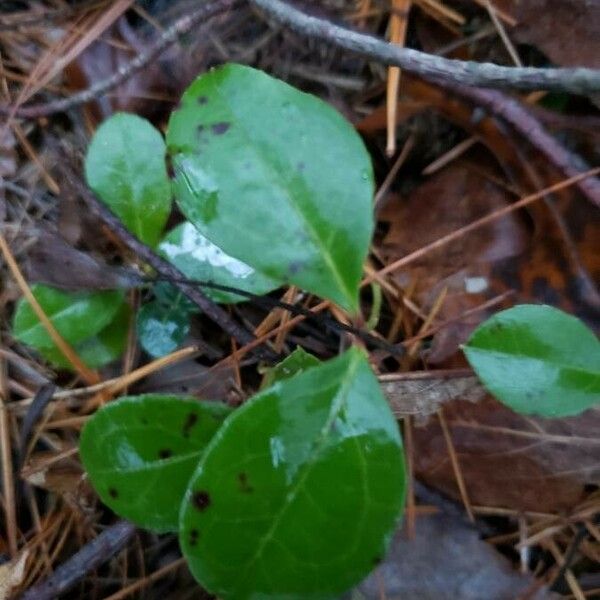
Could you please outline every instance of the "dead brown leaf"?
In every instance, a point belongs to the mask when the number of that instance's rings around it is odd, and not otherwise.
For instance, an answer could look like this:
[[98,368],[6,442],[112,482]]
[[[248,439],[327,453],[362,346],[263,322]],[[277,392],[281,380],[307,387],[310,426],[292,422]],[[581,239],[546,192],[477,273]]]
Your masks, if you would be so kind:
[[547,55],[555,64],[563,66],[577,66],[600,67],[600,3],[577,0],[495,0],[494,5],[514,16],[518,23],[510,32],[518,42],[535,46]]
[[139,286],[142,280],[141,276],[131,269],[120,267],[112,266],[88,253],[83,252],[75,248],[57,233],[49,230],[39,230],[36,234],[37,240],[27,255],[26,272],[28,281],[42,283],[65,290],[75,291],[80,290],[99,290],[124,289]]
[[[580,416],[560,419],[543,419],[519,415],[488,397],[480,402],[455,401],[444,405],[444,412],[469,496],[472,504],[534,511],[551,512],[569,509],[583,498],[586,484],[600,484],[600,409],[588,410]],[[460,496],[442,429],[437,419],[431,418],[426,424],[415,427],[413,432],[415,473],[422,480],[458,499]]]
[[449,372],[435,371],[414,372],[380,375],[379,381],[382,388],[394,413],[397,417],[408,416],[426,417],[437,412],[441,405],[456,399],[476,402],[484,398],[486,393],[476,376],[467,370],[457,370]]

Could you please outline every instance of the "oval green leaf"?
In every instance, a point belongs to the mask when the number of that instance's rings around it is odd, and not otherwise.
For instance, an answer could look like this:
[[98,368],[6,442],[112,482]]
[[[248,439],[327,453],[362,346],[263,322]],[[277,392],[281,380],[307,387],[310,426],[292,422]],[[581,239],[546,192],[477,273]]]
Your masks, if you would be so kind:
[[88,185],[136,237],[148,245],[154,246],[159,240],[171,209],[171,190],[166,168],[165,158],[166,150],[162,135],[146,120],[129,113],[117,113],[104,122],[97,130],[88,149],[85,164],[85,174]]
[[373,175],[370,159],[362,141],[350,124],[329,105],[257,70],[244,66],[232,64],[214,70],[198,78],[184,94],[180,108],[172,113],[168,127],[167,144],[176,174],[174,192],[180,208],[201,233],[228,254],[246,263],[269,278],[292,283],[336,302],[355,313],[358,309],[358,291],[363,265],[373,231],[372,201]]
[[180,518],[180,544],[192,572],[202,585],[223,599],[332,599],[364,577],[382,558],[403,506],[405,486],[405,475],[401,441],[395,421],[363,353],[353,348],[338,358],[313,368],[264,390],[231,415],[209,444],[185,495]]
[[[227,254],[201,234],[191,222],[185,222],[171,230],[160,244],[158,249],[161,254],[181,271],[191,280],[207,281],[221,285],[233,287],[258,295],[263,295],[279,287],[281,283],[260,273],[251,267]],[[244,301],[247,297],[206,287],[202,289],[203,293],[216,302],[227,303],[234,303]]]
[[[130,321],[131,311],[129,306],[124,300],[110,323],[96,335],[74,346],[74,350],[82,361],[91,369],[100,368],[117,359],[123,354],[126,345]],[[57,347],[53,346],[52,348],[39,348],[40,354],[54,366],[65,369],[72,370],[73,366],[63,355]]]
[[600,403],[600,343],[594,334],[580,320],[553,307],[542,305],[520,305],[498,313],[479,326],[471,336],[464,349],[467,359],[487,389],[499,400],[519,413],[555,417],[575,415]]
[[[72,293],[64,292],[48,286],[38,284],[31,287],[32,293],[61,336],[71,345],[75,345],[96,335],[110,323],[123,303],[123,293],[119,291],[107,291],[91,293]],[[57,349],[48,333],[37,317],[28,301],[22,298],[17,305],[13,321],[13,334],[16,339],[37,349]]]
[[80,444],[80,455],[93,485],[104,503],[121,516],[143,527],[159,532],[176,531],[180,505],[190,478],[204,449],[230,411],[226,406],[213,402],[203,402],[187,397],[149,394],[122,398],[101,408],[83,428]]

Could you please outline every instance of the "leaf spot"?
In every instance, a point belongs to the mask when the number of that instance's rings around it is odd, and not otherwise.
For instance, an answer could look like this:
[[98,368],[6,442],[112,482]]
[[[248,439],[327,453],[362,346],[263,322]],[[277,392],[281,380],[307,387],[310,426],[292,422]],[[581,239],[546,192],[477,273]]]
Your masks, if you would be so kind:
[[118,498],[119,495],[117,489],[113,487],[111,487],[108,489],[108,493],[110,497],[114,499]]
[[292,275],[296,274],[300,271],[301,271],[303,267],[303,263],[296,261],[292,261],[288,266],[288,272]]
[[244,472],[242,472],[237,475],[240,491],[243,493],[252,493],[254,490],[253,486],[250,485],[248,481],[248,475]]
[[158,451],[159,458],[164,459],[170,458],[173,454],[171,449],[167,448],[165,448]]
[[192,502],[195,508],[200,511],[204,511],[209,507],[211,503],[211,499],[209,493],[203,490],[194,492],[192,498]]
[[227,122],[220,122],[213,124],[211,127],[212,132],[216,135],[221,135],[223,134],[230,128],[231,124]]
[[199,96],[197,100],[198,104],[200,105],[204,105],[208,103],[208,98],[205,96]]
[[197,543],[199,536],[199,531],[196,529],[192,529],[189,533],[189,545],[194,547]]
[[195,426],[198,421],[198,413],[189,413],[186,418],[185,422],[182,429],[182,433],[185,438],[189,437],[191,429]]

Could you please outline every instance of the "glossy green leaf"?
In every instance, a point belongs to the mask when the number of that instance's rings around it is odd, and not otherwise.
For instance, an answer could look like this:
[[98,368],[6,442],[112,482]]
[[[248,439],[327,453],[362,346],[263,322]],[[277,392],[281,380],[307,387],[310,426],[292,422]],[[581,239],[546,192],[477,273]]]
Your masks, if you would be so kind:
[[[115,316],[123,301],[123,293],[119,291],[107,291],[91,293],[73,293],[65,292],[43,285],[34,285],[31,289],[35,297],[62,337],[71,345],[76,345],[94,336],[106,327]],[[16,339],[37,349],[56,349],[54,343],[27,300],[21,299],[17,306],[13,320],[13,334]]]
[[179,347],[189,332],[190,328],[190,313],[177,301],[167,304],[158,300],[154,300],[141,307],[137,315],[137,335],[142,348],[152,357],[160,357],[171,353]]
[[202,585],[224,600],[332,599],[364,577],[382,558],[403,506],[405,485],[405,472],[400,438],[395,420],[362,351],[353,348],[338,358],[311,368],[256,395],[227,419],[206,450],[184,498],[180,519],[180,544],[192,572]]
[[[258,295],[263,295],[279,287],[282,283],[264,275],[235,258],[226,254],[201,234],[191,222],[185,222],[171,230],[159,245],[159,252],[191,280],[207,281],[221,285],[233,287]],[[216,302],[227,303],[234,303],[244,301],[248,298],[236,294],[205,287],[202,292]]]
[[85,174],[88,185],[121,220],[128,229],[142,241],[152,246],[158,242],[171,209],[171,191],[165,163],[165,143],[160,133],[147,121],[133,114],[117,113],[104,122],[97,130],[88,149],[85,164]]
[[594,334],[578,319],[550,306],[538,305],[520,305],[498,313],[479,326],[472,335],[463,349],[471,365],[487,389],[501,401],[517,412],[552,417],[574,415],[600,403],[600,343]]
[[268,387],[279,381],[282,381],[290,378],[308,369],[321,364],[321,361],[307,352],[303,348],[299,347],[286,358],[274,367],[270,368],[266,374],[263,383],[264,388]]
[[[110,323],[96,335],[73,346],[76,353],[88,367],[94,369],[99,368],[119,358],[125,350],[128,334],[131,311],[129,306],[124,300]],[[56,367],[72,370],[72,365],[55,346],[51,348],[40,348],[39,351],[42,356]]]
[[83,429],[80,444],[80,455],[93,485],[104,503],[121,516],[143,527],[160,532],[176,530],[180,505],[190,478],[204,449],[230,411],[226,406],[213,402],[202,402],[192,398],[172,395],[149,394],[122,398],[103,407],[93,416]]
[[198,78],[184,94],[180,108],[172,113],[168,127],[167,144],[176,174],[174,189],[179,206],[190,221],[209,239],[226,253],[246,263],[267,277],[294,284],[335,301],[349,310],[357,311],[359,282],[373,229],[372,203],[373,175],[369,156],[360,138],[349,123],[329,105],[257,70],[232,64],[214,70]]

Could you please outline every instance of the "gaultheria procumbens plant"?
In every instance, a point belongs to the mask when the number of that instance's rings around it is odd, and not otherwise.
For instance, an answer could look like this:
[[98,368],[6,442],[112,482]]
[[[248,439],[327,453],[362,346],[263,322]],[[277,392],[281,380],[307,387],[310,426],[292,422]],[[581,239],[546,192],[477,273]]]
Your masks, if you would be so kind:
[[[100,409],[84,427],[80,454],[91,480],[103,501],[121,516],[157,532],[176,531],[192,572],[203,586],[223,599],[333,599],[364,577],[383,556],[402,512],[405,490],[404,460],[398,428],[362,349],[354,348],[325,363],[299,349],[267,374],[263,388],[235,412],[211,400],[156,394],[122,398]],[[331,300],[353,314],[359,311],[359,281],[373,231],[373,177],[369,156],[353,128],[329,105],[255,69],[229,64],[199,77],[187,90],[169,122],[166,139],[149,122],[129,114],[116,114],[99,128],[89,148],[85,168],[88,184],[137,237],[154,248],[192,280],[209,281],[260,295],[288,283]],[[478,327],[465,346],[465,354],[487,389],[518,412],[552,416],[576,414],[598,402],[600,394],[600,350],[597,338],[578,320],[550,307],[523,305],[501,312]],[[120,292],[69,294],[38,285],[33,291],[61,334],[91,367],[102,366],[123,351],[127,307]],[[160,356],[174,350],[185,338],[194,306],[167,283],[157,283],[137,315],[138,340],[151,356]],[[21,302],[15,314],[14,334],[59,367],[68,366],[26,302]],[[187,220],[164,233],[172,195]],[[240,302],[244,297],[207,287],[206,292],[216,303]],[[175,168],[173,182],[167,177],[166,158]]]

